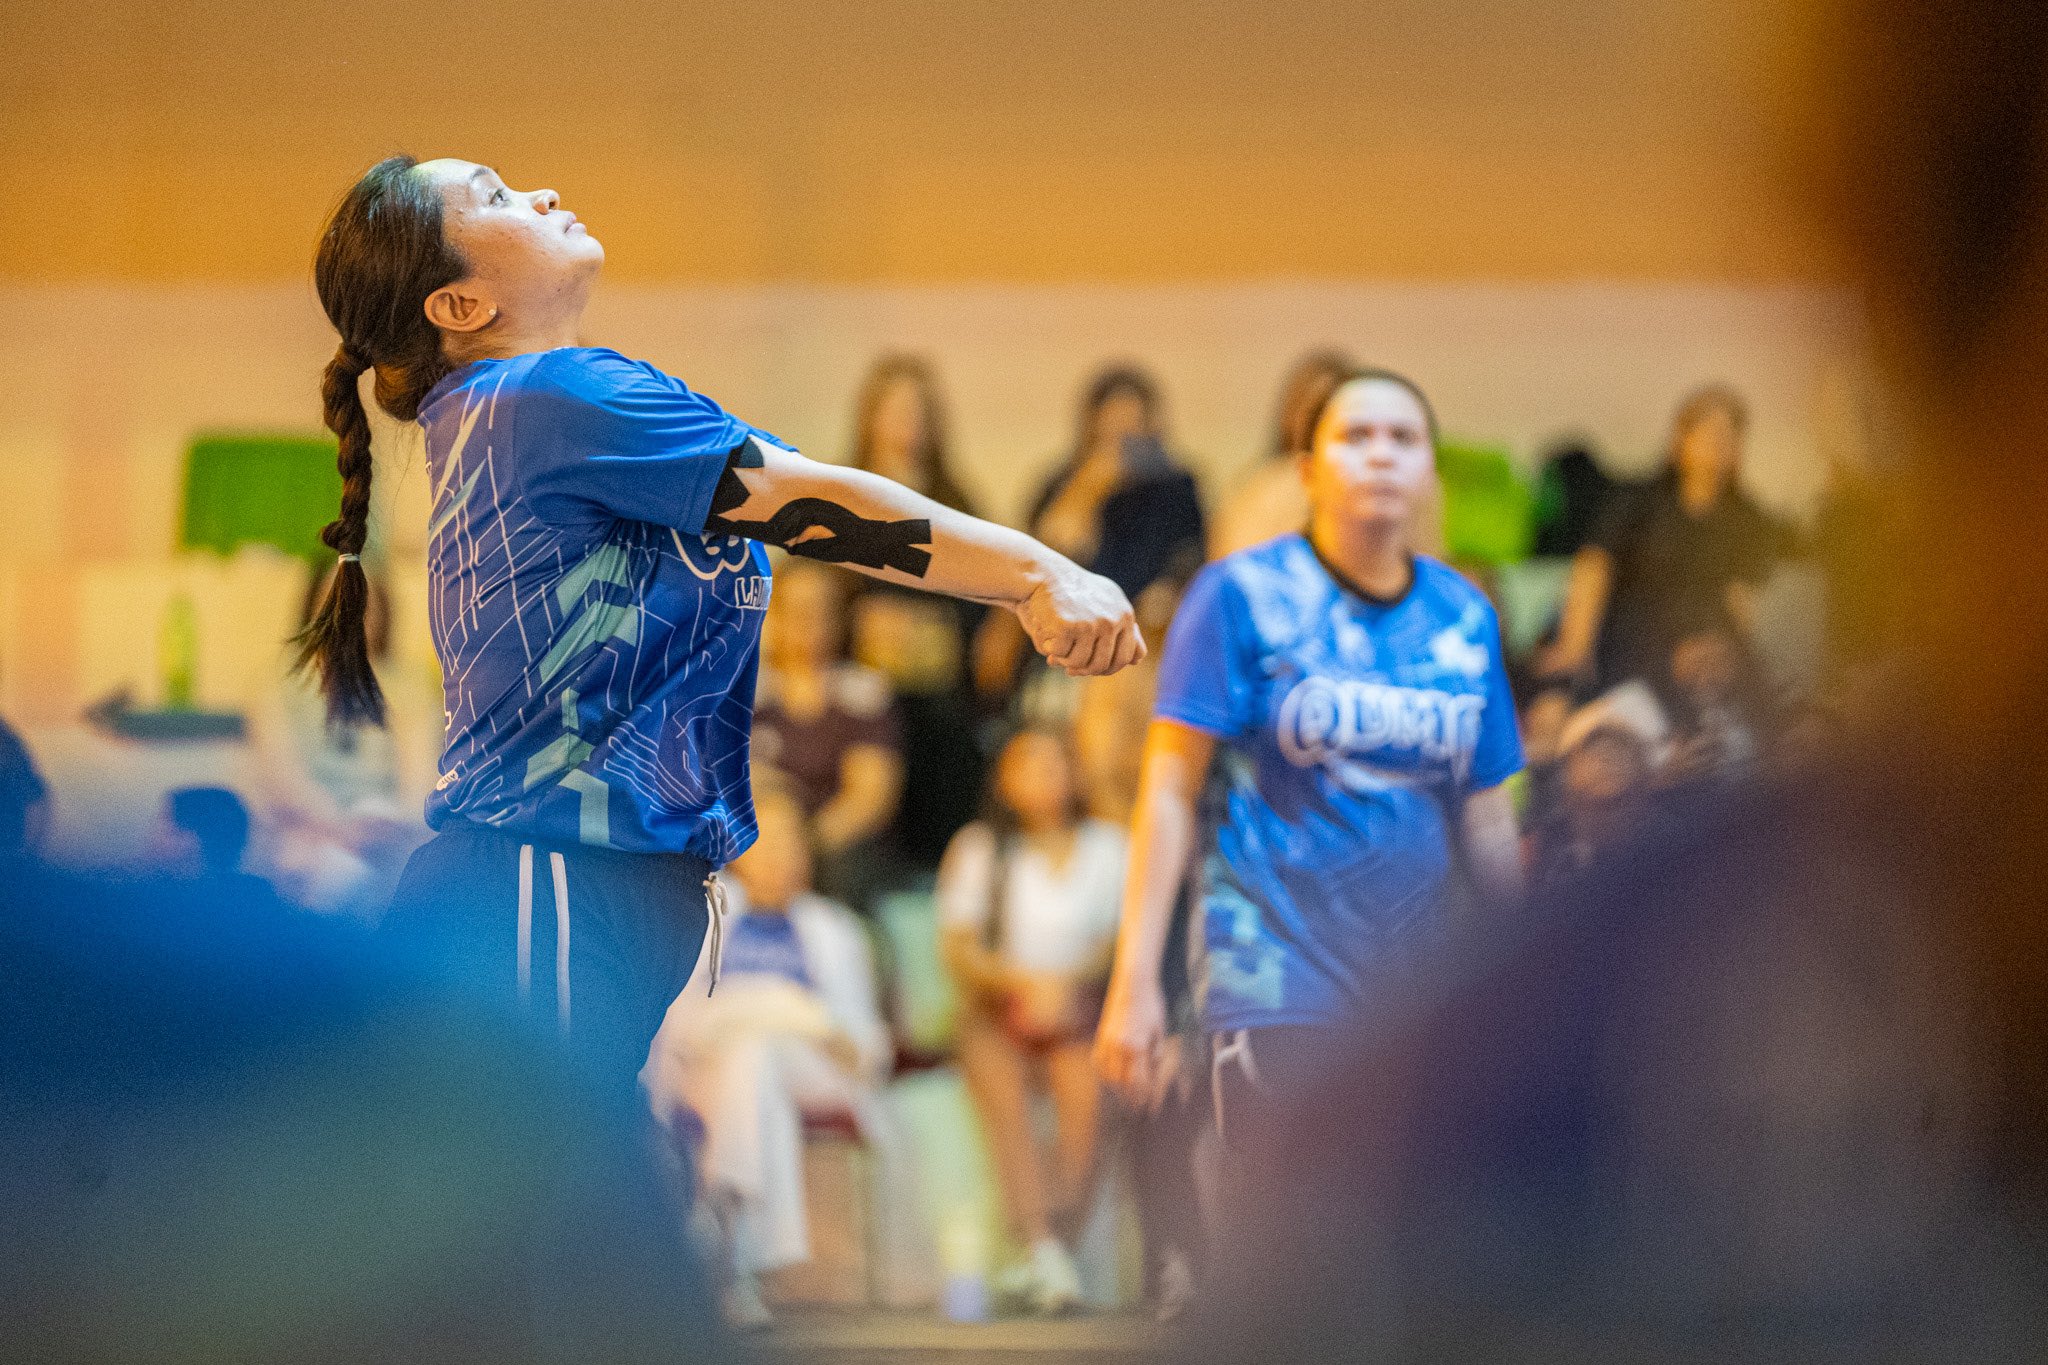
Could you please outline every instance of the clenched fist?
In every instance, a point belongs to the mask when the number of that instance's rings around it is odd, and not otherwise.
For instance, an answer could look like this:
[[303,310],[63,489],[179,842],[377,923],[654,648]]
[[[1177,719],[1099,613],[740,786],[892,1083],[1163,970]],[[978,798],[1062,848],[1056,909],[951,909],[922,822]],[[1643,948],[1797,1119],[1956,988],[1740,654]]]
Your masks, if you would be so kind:
[[1144,658],[1147,651],[1128,600],[1114,581],[1067,564],[1061,571],[1042,583],[1015,610],[1034,647],[1052,664],[1074,677],[1108,675]]

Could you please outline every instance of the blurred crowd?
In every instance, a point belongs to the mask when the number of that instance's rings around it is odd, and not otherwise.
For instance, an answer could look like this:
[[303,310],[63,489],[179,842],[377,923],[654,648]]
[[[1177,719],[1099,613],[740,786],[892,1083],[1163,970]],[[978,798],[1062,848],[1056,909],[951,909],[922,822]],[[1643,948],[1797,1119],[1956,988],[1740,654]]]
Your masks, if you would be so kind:
[[[1146,1115],[1125,1111],[1099,1084],[1089,1053],[1116,940],[1133,806],[1162,645],[1183,589],[1205,561],[1302,528],[1309,510],[1300,467],[1314,415],[1354,362],[1327,348],[1301,356],[1276,395],[1270,442],[1234,487],[1203,489],[1173,442],[1160,385],[1136,365],[1108,366],[1083,386],[1071,444],[1031,501],[1024,529],[1122,587],[1154,648],[1146,662],[1111,677],[1077,681],[1037,661],[1013,616],[789,558],[777,564],[752,735],[761,839],[733,866],[735,913],[723,936],[723,988],[707,993],[704,967],[670,1012],[644,1076],[660,1126],[703,1194],[700,1233],[720,1265],[728,1315],[749,1325],[771,1316],[763,1279],[813,1256],[804,1161],[806,1134],[842,1130],[876,1154],[877,1206],[895,1211],[882,1277],[902,1301],[927,1300],[944,1279],[948,1311],[1065,1313],[1117,1295],[1086,1291],[1076,1253],[1108,1190],[1124,1190],[1143,1235],[1136,1289],[1170,1317],[1194,1296],[1206,1248],[1203,1129],[1198,1095]],[[1512,665],[1529,765],[1516,781],[1529,880],[1539,898],[1567,889],[1612,850],[1657,829],[1677,792],[1750,783],[1796,766],[1824,742],[1847,674],[1789,680],[1757,646],[1757,600],[1781,566],[1827,550],[1829,530],[1857,495],[1854,470],[1842,469],[1811,532],[1761,508],[1742,483],[1748,410],[1740,393],[1711,384],[1681,398],[1654,474],[1622,482],[1583,443],[1563,442],[1543,459],[1533,548],[1562,580]],[[250,725],[261,790],[179,789],[166,800],[152,870],[232,896],[374,921],[409,851],[424,837],[417,802],[433,770],[432,722],[409,725],[400,687],[391,730],[329,730],[311,686],[286,678]],[[1003,1215],[995,1247],[961,1253],[917,1168],[920,1144],[886,1100],[895,1078],[957,1073],[977,1119]],[[851,461],[969,512],[934,366],[895,354],[877,361],[854,402]],[[31,756],[4,734],[4,833],[16,850],[33,846],[46,799]],[[1195,1027],[1185,947],[1168,953],[1169,995],[1182,1031]],[[380,591],[372,597],[371,651],[388,659],[389,613]],[[1513,564],[1457,564],[1486,590]],[[1422,542],[1443,548],[1441,495]],[[922,1140],[973,1144],[971,1130]]]

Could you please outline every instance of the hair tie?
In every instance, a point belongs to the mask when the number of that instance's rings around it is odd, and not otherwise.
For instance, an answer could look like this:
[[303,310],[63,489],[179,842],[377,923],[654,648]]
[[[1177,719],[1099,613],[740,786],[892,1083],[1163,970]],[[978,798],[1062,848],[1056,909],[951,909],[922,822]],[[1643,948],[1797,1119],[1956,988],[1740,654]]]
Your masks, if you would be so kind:
[[361,555],[356,553],[345,553],[338,556],[338,563],[361,563]]

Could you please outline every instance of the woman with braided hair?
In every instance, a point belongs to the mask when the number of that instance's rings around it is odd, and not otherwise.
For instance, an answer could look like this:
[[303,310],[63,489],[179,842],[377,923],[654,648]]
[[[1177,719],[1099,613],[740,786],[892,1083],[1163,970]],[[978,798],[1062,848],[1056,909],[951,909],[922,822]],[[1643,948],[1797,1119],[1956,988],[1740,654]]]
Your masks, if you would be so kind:
[[363,553],[371,477],[370,434],[358,381],[374,369],[376,402],[395,417],[423,424],[433,506],[428,543],[431,629],[443,671],[447,733],[427,818],[437,835],[409,861],[389,922],[459,949],[461,962],[545,1013],[620,1084],[631,1084],[666,1007],[690,975],[719,896],[715,873],[755,837],[747,759],[760,623],[772,585],[763,542],[888,581],[1008,608],[1051,662],[1079,676],[1112,672],[1144,654],[1128,602],[1115,586],[1024,536],[953,511],[871,473],[813,462],[647,363],[576,343],[604,250],[553,190],[514,191],[488,166],[396,157],[373,166],[347,193],[324,230],[314,270],[320,299],[342,342],[322,384],[327,423],[340,440],[341,514],[322,534],[343,563],[301,639],[304,663],[318,669],[337,723],[379,723],[383,706],[365,645]]

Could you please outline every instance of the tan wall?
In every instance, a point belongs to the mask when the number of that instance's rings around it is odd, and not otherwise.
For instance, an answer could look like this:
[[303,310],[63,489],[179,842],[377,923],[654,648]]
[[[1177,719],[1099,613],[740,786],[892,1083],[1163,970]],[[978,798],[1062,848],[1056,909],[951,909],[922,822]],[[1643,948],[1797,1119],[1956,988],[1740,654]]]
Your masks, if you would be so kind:
[[553,184],[607,242],[616,280],[1140,280],[1272,277],[1791,279],[1826,273],[1812,234],[1786,210],[1771,163],[1771,88],[1795,3],[1749,0],[1345,0],[864,0],[798,4],[721,0],[506,0],[448,5],[410,1],[15,0],[7,6],[0,100],[0,181],[10,194],[0,277],[255,280],[302,277],[322,213],[362,166],[397,147],[493,161],[518,185]]

